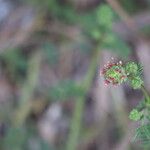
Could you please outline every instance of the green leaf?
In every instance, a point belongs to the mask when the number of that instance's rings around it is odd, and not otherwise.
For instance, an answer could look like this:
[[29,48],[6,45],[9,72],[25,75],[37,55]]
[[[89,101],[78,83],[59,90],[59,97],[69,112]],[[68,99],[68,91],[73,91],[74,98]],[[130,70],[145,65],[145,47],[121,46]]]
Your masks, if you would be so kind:
[[100,29],[99,28],[99,27],[96,16],[95,12],[94,11],[92,12],[83,14],[82,13],[78,19],[78,22],[81,27],[82,27],[83,31],[91,35],[92,33],[95,29],[102,30]]
[[84,92],[83,88],[76,83],[70,80],[66,80],[68,81],[63,81],[59,83],[53,87],[50,88],[50,90],[49,95],[52,100],[66,100],[66,99],[80,96],[84,94]]
[[9,149],[14,150],[18,150],[22,149],[22,148],[26,141],[27,136],[26,131],[22,128],[10,128],[7,133],[4,139],[4,146],[5,150],[11,150]]
[[45,141],[41,138],[33,136],[31,137],[30,137],[25,148],[25,149],[30,150],[55,150],[49,143]]
[[25,56],[22,52],[21,49],[11,49],[7,51],[6,52],[1,54],[0,57],[1,61],[5,63],[3,64],[6,64],[5,68],[9,73],[10,77],[14,80],[18,79],[17,80],[17,81],[22,80],[22,76],[23,78],[26,74],[27,66],[27,60]]
[[138,63],[137,66],[138,64],[138,73],[136,73],[140,76],[143,72],[143,68],[142,64]]
[[136,129],[136,133],[134,138],[134,142],[135,141],[139,142],[145,146],[148,145],[150,146],[150,124],[145,124],[147,125],[143,125]]
[[113,21],[114,17],[113,11],[112,10],[108,5],[104,4],[102,6],[101,4],[97,11],[97,17],[99,24],[107,28],[111,28],[112,26]]
[[56,46],[54,44],[50,43],[45,43],[42,48],[43,48],[44,52],[49,64],[53,64],[57,63],[58,57],[58,50]]
[[110,32],[109,32],[107,33],[106,33],[104,37],[103,42],[101,45],[101,46],[103,49],[107,49],[112,51],[122,57],[127,57],[131,52],[131,50],[127,44],[120,38],[114,33]]
[[92,37],[96,40],[99,40],[102,36],[102,34],[98,28],[94,30],[91,32]]
[[145,99],[142,99],[139,103],[136,108],[139,112],[140,111],[144,109],[146,104],[145,103]]

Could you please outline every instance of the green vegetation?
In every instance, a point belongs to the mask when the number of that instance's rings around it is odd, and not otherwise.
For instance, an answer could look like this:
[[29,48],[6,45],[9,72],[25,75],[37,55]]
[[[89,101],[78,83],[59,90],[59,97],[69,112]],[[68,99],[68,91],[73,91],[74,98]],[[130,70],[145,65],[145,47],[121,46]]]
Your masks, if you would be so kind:
[[[134,63],[139,61],[135,49],[136,43],[140,43],[138,40],[149,36],[149,25],[142,26],[136,34],[130,27],[135,24],[127,20],[128,14],[132,14],[133,18],[136,14],[149,9],[149,1],[145,0],[140,3],[128,0],[118,0],[119,8],[109,3],[109,0],[98,3],[94,1],[89,1],[85,2],[81,0],[77,1],[69,0],[19,0],[14,3],[18,11],[10,20],[16,20],[19,10],[23,10],[29,12],[29,17],[25,20],[32,24],[30,17],[35,19],[31,30],[26,31],[26,21],[21,29],[19,29],[20,21],[13,32],[14,21],[5,25],[4,32],[0,38],[0,45],[5,39],[11,46],[12,36],[17,36],[17,44],[13,43],[15,46],[4,49],[0,56],[0,150],[82,150],[113,149],[118,147],[122,150],[120,145],[124,142],[127,146],[126,150],[140,150],[141,146],[146,150],[150,150],[150,102],[149,91],[144,87],[143,70],[141,63]],[[100,72],[103,61],[111,57],[111,54],[116,60],[120,59],[124,61],[120,62],[108,63],[102,73],[106,84],[120,85],[121,83],[130,82],[125,88],[121,87],[118,95],[113,92],[105,87],[101,81]],[[131,129],[127,127],[130,122],[129,118],[139,124],[138,128],[134,127],[136,131],[133,143],[128,143],[126,139],[128,131]],[[144,99],[137,104],[139,99],[135,102],[136,96],[129,86],[130,86],[142,97],[139,89],[143,91]],[[115,31],[114,27],[119,24],[123,24],[123,29],[127,27],[127,30]],[[133,92],[129,97],[129,101],[123,101],[127,99],[124,93]],[[25,33],[24,30],[29,36],[19,43]],[[128,111],[131,106],[134,109],[129,113]],[[132,34],[129,38],[125,32]],[[31,14],[27,7],[32,8]],[[126,15],[122,15],[122,8]],[[110,96],[108,102],[106,96]],[[128,61],[133,59],[137,61]],[[98,107],[94,105],[103,105]],[[121,96],[122,89],[124,91]],[[96,112],[99,112],[98,117]],[[101,120],[98,119],[101,115]]]

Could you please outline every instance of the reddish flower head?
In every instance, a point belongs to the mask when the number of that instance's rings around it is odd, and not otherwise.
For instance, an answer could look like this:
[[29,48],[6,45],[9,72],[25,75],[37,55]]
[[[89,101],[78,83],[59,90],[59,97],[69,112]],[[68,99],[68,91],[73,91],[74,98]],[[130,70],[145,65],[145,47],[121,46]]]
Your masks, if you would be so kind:
[[108,62],[108,64],[106,65],[104,65],[104,67],[101,72],[101,75],[103,75],[105,82],[106,85],[110,84],[114,85],[118,85],[126,81],[127,80],[127,76],[124,68],[122,65],[122,62],[120,61],[116,63],[114,62]]

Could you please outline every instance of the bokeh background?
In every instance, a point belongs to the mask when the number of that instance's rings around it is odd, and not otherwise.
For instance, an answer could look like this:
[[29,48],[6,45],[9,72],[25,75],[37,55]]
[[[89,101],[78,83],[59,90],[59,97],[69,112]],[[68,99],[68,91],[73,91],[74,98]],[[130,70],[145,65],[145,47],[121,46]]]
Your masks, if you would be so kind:
[[144,67],[144,71],[143,75],[147,90],[150,92],[150,79],[149,75],[150,71],[150,0],[41,0],[0,0],[0,150],[140,150],[142,149],[138,142],[133,142],[134,132],[139,123],[134,123],[128,119],[128,115],[131,109],[136,106],[143,97],[142,93],[138,90],[134,90],[127,84],[114,87],[106,87],[100,74],[100,70],[113,56],[116,61],[122,60],[124,63],[131,60],[142,63]]

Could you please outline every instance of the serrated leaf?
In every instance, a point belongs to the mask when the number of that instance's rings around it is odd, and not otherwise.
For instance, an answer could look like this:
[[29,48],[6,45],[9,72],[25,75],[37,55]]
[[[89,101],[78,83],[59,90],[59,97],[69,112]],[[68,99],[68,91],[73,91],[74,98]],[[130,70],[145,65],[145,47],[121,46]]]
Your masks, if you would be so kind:
[[140,76],[143,72],[143,68],[142,64],[138,63],[137,66],[138,64],[138,75]]
[[134,139],[135,140],[133,141],[140,142],[145,145],[148,144],[150,144],[150,124],[145,124],[147,125],[143,125],[136,129],[136,133]]

